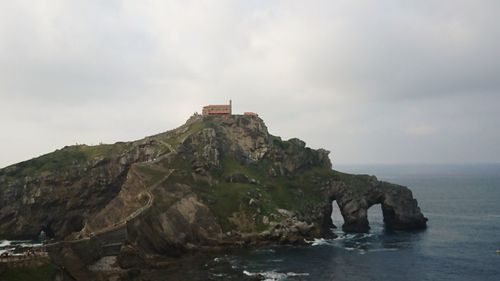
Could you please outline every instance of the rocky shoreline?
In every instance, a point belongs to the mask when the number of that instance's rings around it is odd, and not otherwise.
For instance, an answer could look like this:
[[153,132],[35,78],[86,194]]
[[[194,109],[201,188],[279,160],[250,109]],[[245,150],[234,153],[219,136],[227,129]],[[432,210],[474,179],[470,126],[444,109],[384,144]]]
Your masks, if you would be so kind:
[[179,260],[194,253],[236,247],[289,244],[304,244],[309,240],[333,235],[329,228],[335,227],[331,221],[332,203],[338,204],[344,219],[342,229],[346,232],[369,232],[367,209],[376,204],[381,204],[386,227],[399,230],[425,229],[427,220],[421,212],[410,190],[406,187],[379,181],[375,176],[346,174],[333,170],[327,150],[307,148],[303,141],[296,139],[285,141],[269,133],[262,119],[255,116],[230,115],[226,116],[206,116],[194,115],[183,125],[173,130],[133,142],[96,146],[74,146],[2,169],[0,177],[0,237],[36,236],[42,230],[57,241],[46,246],[53,263],[77,280],[93,280],[100,277],[91,269],[109,266],[111,257],[116,257],[116,263],[122,271],[132,272],[155,265],[149,262],[158,258]]

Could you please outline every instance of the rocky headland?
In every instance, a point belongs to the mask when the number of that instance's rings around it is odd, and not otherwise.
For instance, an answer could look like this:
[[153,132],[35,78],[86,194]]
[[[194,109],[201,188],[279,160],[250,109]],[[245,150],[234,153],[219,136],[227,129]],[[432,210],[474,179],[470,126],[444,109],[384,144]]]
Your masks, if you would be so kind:
[[51,260],[61,269],[68,280],[87,280],[106,279],[111,274],[125,280],[135,280],[141,270],[148,268],[167,268],[176,260],[205,250],[256,245],[304,243],[311,239],[332,235],[331,213],[333,200],[338,204],[345,222],[341,227],[347,232],[369,232],[367,211],[373,204],[381,204],[386,228],[401,230],[413,230],[426,228],[426,220],[410,190],[406,187],[377,180],[374,176],[345,174],[332,169],[328,151],[311,149],[298,139],[283,140],[270,134],[262,119],[256,116],[231,115],[209,116],[194,115],[183,125],[173,130],[136,141],[94,146],[79,145],[66,147],[34,159],[0,169],[0,238],[21,239],[37,237],[42,230],[52,238],[47,247]]

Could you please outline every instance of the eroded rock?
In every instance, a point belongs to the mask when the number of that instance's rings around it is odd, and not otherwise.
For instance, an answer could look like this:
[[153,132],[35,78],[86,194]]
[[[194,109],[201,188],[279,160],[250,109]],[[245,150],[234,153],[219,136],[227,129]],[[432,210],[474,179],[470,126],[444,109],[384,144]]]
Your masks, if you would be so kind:
[[[135,142],[114,144],[110,147],[75,147],[0,170],[0,233],[1,237],[17,236],[35,237],[42,230],[60,239],[87,239],[95,233],[92,244],[66,242],[50,250],[61,266],[71,266],[76,273],[86,276],[85,268],[74,265],[78,263],[91,264],[108,251],[118,251],[118,264],[123,268],[131,268],[148,262],[147,257],[158,255],[174,257],[209,247],[251,245],[269,243],[304,243],[308,239],[332,235],[331,204],[336,201],[345,220],[343,229],[348,232],[369,232],[367,210],[375,204],[381,204],[386,226],[395,229],[409,230],[426,228],[426,221],[409,189],[402,186],[379,181],[373,176],[349,175],[332,170],[328,150],[308,148],[303,141],[296,139],[285,141],[278,137],[270,135],[263,121],[256,116],[194,116],[185,124],[174,130]],[[64,167],[52,168],[58,160],[68,164]],[[65,265],[64,259],[71,262]]]

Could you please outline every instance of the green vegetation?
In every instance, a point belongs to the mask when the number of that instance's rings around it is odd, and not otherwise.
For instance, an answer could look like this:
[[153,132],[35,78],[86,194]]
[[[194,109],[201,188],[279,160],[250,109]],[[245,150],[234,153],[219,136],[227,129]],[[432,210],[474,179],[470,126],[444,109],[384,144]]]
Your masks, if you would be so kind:
[[[224,231],[234,230],[237,226],[232,223],[230,218],[236,213],[243,214],[248,218],[254,219],[255,231],[260,231],[268,228],[262,222],[262,216],[268,216],[277,215],[276,209],[280,208],[300,212],[304,212],[310,206],[315,204],[323,198],[317,187],[321,179],[332,178],[333,171],[324,167],[314,167],[290,178],[283,176],[274,177],[268,176],[268,171],[272,164],[269,160],[263,160],[257,163],[246,164],[240,163],[233,157],[223,157],[221,171],[212,174],[217,180],[216,184],[211,186],[204,181],[194,182],[190,176],[184,177],[180,176],[172,180],[190,185],[203,201],[207,204],[218,219],[220,224]],[[249,178],[257,180],[259,184],[241,183],[233,183],[225,181],[227,177],[238,173],[243,174]],[[248,203],[253,199],[258,201],[253,207]]]
[[177,197],[169,194],[163,193],[161,194],[155,194],[155,195],[152,207],[153,210],[157,211],[158,215],[162,210],[164,211],[166,210],[176,203],[180,199]]
[[289,147],[290,143],[286,141],[284,141],[279,137],[273,137],[272,141],[274,145],[284,150],[285,150]]
[[55,152],[44,155],[37,158],[19,163],[14,166],[7,167],[3,171],[7,176],[14,177],[20,177],[29,176],[40,173],[44,171],[51,171],[63,169],[68,166],[87,160],[86,154],[81,150],[81,146],[72,146],[70,147],[66,147],[60,150],[56,150]]
[[169,132],[157,135],[152,137],[153,139],[157,139],[164,142],[168,143],[176,149],[186,137],[190,135],[198,132],[204,129],[205,128],[207,128],[210,123],[211,122],[196,122],[189,125],[189,129],[184,132],[179,134],[175,132]]
[[30,160],[22,162],[4,169],[0,171],[0,175],[4,174],[8,177],[15,177],[36,176],[43,173],[43,172],[65,170],[80,164],[84,163],[89,160],[98,157],[109,157],[123,152],[130,147],[129,143],[119,142],[121,143],[109,144],[104,144],[92,146],[82,145],[67,146],[63,148]]
[[251,199],[250,194],[256,194],[255,186],[248,184],[230,183],[222,182],[214,186],[207,189],[197,189],[198,193],[209,206],[213,213],[219,218],[219,222],[224,230],[230,230],[235,227],[230,223],[228,219],[233,213],[238,212],[240,208],[244,208],[246,203]]
[[55,279],[56,272],[56,268],[48,263],[47,265],[37,266],[39,267],[17,268],[7,268],[5,272],[0,275],[0,280],[5,281],[51,281]]
[[267,180],[267,171],[271,165],[271,162],[268,160],[263,160],[257,164],[253,163],[247,164],[240,163],[235,159],[231,157],[224,157],[222,161],[222,169],[220,174],[221,180],[228,176],[238,173],[244,174],[249,177],[257,180],[262,182]]
[[164,177],[166,175],[167,171],[153,168],[154,167],[139,164],[134,166],[137,167],[137,171],[145,176],[146,181],[146,185],[150,185],[154,184]]
[[333,179],[344,182],[351,187],[352,192],[357,192],[361,193],[365,191],[370,186],[369,183],[377,178],[373,177],[375,176],[365,175],[358,175],[348,174],[336,171],[333,171]]
[[[84,145],[79,145],[67,146],[50,153],[10,166],[0,170],[0,176],[4,175],[8,178],[13,179],[19,179],[27,176],[34,177],[41,175],[45,172],[63,171],[73,169],[78,166],[87,164],[86,162],[99,157],[105,158],[109,158],[123,153],[146,140],[142,139],[134,142],[118,142],[114,144]],[[214,122],[209,120],[207,121],[192,123],[186,131],[179,134],[174,131],[172,131],[151,137],[153,139],[157,139],[165,142],[176,148],[186,137],[203,129]],[[170,149],[167,149],[161,153],[168,153]]]
[[[211,210],[218,219],[224,231],[232,230],[239,227],[231,222],[231,218],[236,214],[252,219],[257,231],[269,227],[262,224],[262,217],[279,216],[276,209],[286,209],[300,213],[307,213],[309,207],[324,199],[318,186],[327,179],[335,179],[344,181],[353,187],[365,187],[367,182],[372,178],[368,176],[354,176],[333,171],[321,162],[317,153],[309,148],[303,148],[299,140],[285,141],[275,136],[270,136],[272,144],[271,149],[284,155],[274,159],[267,157],[256,162],[249,163],[247,158],[234,154],[227,146],[228,142],[235,141],[229,138],[222,139],[216,144],[227,148],[219,150],[221,164],[219,168],[201,172],[198,176],[193,177],[193,164],[199,160],[195,158],[193,151],[182,150],[172,158],[159,160],[154,163],[148,162],[133,164],[134,169],[143,176],[147,186],[151,186],[163,178],[171,169],[175,170],[162,186],[168,186],[175,183],[187,184]],[[100,157],[109,158],[155,140],[159,145],[154,151],[156,156],[160,150],[164,153],[170,152],[170,147],[176,150],[187,137],[197,133],[206,128],[220,129],[221,123],[217,116],[207,116],[202,119],[171,131],[128,143],[105,144],[93,146],[82,145],[70,146],[28,161],[0,170],[0,176],[4,173],[8,177],[19,178],[39,175],[46,171],[66,171],[72,169],[81,172],[87,161]],[[295,153],[301,167],[307,167],[290,176],[270,176],[269,171],[283,158]],[[157,211],[166,210],[179,199],[178,195],[162,192],[170,188],[156,190],[152,209]],[[193,142],[187,144],[186,148],[197,150],[199,156],[203,154],[204,138],[193,138]],[[250,183],[243,178],[242,182],[226,182],[227,178],[236,174],[242,174],[250,179]],[[251,119],[241,119],[237,124],[245,126],[245,122],[249,123]],[[257,132],[248,131],[250,137]],[[206,171],[210,176],[203,175]],[[218,137],[224,137],[221,133]],[[237,133],[232,137],[238,137]]]
[[92,146],[85,145],[81,145],[79,146],[81,150],[88,157],[86,158],[105,157],[109,157],[111,156],[120,154],[124,152],[128,149],[132,147],[131,143],[122,142],[118,142],[114,144],[103,144]]

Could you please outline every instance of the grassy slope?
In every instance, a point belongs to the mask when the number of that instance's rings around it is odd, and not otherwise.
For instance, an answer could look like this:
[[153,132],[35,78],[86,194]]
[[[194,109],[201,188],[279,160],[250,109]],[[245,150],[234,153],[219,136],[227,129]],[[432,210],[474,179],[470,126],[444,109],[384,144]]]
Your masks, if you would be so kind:
[[[292,210],[298,212],[302,212],[307,208],[323,199],[316,186],[310,181],[314,178],[323,177],[327,176],[332,177],[333,171],[323,168],[313,168],[291,178],[283,177],[271,177],[267,175],[267,168],[272,164],[265,161],[258,164],[244,165],[238,163],[233,159],[229,158],[225,158],[222,164],[222,173],[216,177],[218,182],[214,185],[210,186],[205,182],[187,182],[185,178],[178,178],[174,180],[184,181],[187,185],[193,186],[194,190],[216,215],[224,231],[228,231],[237,227],[228,219],[236,212],[244,213],[250,218],[255,218],[256,231],[261,231],[268,227],[262,223],[263,216],[279,215],[276,211],[277,208]],[[226,182],[224,178],[235,173],[242,173],[260,182],[259,184],[233,183]],[[257,199],[258,203],[254,206],[249,205],[250,199]]]
[[[176,161],[172,166],[168,167],[184,173],[174,173],[168,181],[186,183],[194,188],[194,190],[211,209],[219,219],[224,230],[230,230],[235,227],[228,218],[235,212],[243,212],[256,219],[258,230],[266,228],[261,223],[262,217],[274,214],[277,208],[289,209],[300,212],[318,201],[323,200],[316,187],[314,180],[328,178],[344,181],[354,187],[359,186],[360,192],[371,178],[367,176],[356,176],[338,172],[322,167],[313,167],[291,178],[283,177],[270,177],[267,172],[272,163],[264,160],[256,164],[244,165],[229,157],[225,157],[222,162],[222,170],[212,173],[218,183],[210,187],[206,182],[201,181],[195,182],[190,175],[191,163],[190,159]],[[0,170],[0,177],[3,173],[8,178],[22,178],[26,176],[36,176],[46,172],[64,170],[98,157],[111,157],[125,152],[146,139],[133,142],[121,142],[113,144],[104,144],[93,146],[81,145],[69,146],[51,153]],[[208,127],[212,127],[216,124],[213,118],[206,118],[201,122],[194,122],[185,130],[174,130],[146,138],[168,143],[176,149],[186,137]],[[226,177],[235,173],[242,173],[258,181],[260,185],[237,183],[229,183],[225,181]],[[150,178],[148,183],[152,184],[163,176],[164,171],[154,170],[143,164],[137,166],[139,171]],[[273,145],[285,150],[290,144],[278,137],[272,136]],[[170,197],[160,200],[154,204],[163,207],[173,203]],[[250,207],[248,203],[252,198],[260,200],[256,206]]]
[[[269,160],[263,160],[255,164],[243,164],[228,155],[222,159],[222,168],[217,171],[211,171],[216,183],[210,186],[205,180],[195,181],[188,172],[191,168],[191,159],[175,161],[174,165],[177,170],[182,172],[173,174],[168,181],[190,185],[204,203],[208,205],[217,218],[224,231],[234,230],[237,226],[232,223],[230,217],[237,212],[245,214],[250,219],[255,219],[255,231],[265,230],[268,226],[262,223],[263,216],[280,215],[276,213],[277,208],[303,212],[325,199],[318,189],[318,183],[323,179],[332,179],[344,181],[353,186],[359,186],[360,192],[371,178],[367,176],[356,176],[342,173],[323,167],[313,167],[290,178],[282,176],[274,177],[268,176],[268,171],[272,164]],[[226,182],[226,177],[236,173],[241,173],[259,182],[259,184],[233,183]],[[202,129],[213,125],[212,119],[194,123],[190,129],[184,135],[194,133]],[[283,141],[278,137],[271,136],[273,145],[286,150],[290,142]],[[174,202],[167,198],[162,202],[158,202],[157,206],[166,207]],[[249,205],[250,199],[258,199],[258,203],[254,206]]]
[[100,157],[108,158],[116,155],[120,155],[146,139],[156,139],[167,142],[175,147],[179,145],[180,141],[188,135],[200,129],[204,124],[199,122],[192,125],[188,131],[179,135],[169,132],[131,142],[119,142],[112,144],[86,145],[77,145],[67,146],[50,153],[25,161],[0,169],[0,176],[4,175],[8,178],[13,179],[17,178],[19,179],[27,176],[34,177],[38,176],[46,172],[52,172],[65,170],[93,159]]
[[113,144],[104,144],[92,146],[80,145],[68,146],[50,153],[10,166],[0,170],[0,175],[3,174],[10,178],[21,178],[27,176],[34,177],[40,175],[45,172],[54,172],[64,170],[83,163],[97,157],[109,157],[113,155],[119,154],[127,150],[131,145],[131,143],[120,142]]

